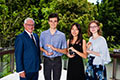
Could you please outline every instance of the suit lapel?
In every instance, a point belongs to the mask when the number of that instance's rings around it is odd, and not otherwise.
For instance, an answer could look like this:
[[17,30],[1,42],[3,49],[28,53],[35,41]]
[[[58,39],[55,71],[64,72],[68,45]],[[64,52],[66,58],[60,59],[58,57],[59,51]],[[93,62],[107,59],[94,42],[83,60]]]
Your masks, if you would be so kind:
[[34,44],[36,46],[29,35],[25,30],[24,33],[25,38],[29,39],[27,40],[31,42],[30,43]]
[[33,33],[36,43],[36,45],[35,45],[30,37],[26,31],[24,31],[24,35],[27,39],[31,41],[31,43],[33,43],[37,48],[38,46],[37,35],[36,37],[35,33]]
[[24,32],[24,36],[27,38],[31,39],[27,32],[25,30]]

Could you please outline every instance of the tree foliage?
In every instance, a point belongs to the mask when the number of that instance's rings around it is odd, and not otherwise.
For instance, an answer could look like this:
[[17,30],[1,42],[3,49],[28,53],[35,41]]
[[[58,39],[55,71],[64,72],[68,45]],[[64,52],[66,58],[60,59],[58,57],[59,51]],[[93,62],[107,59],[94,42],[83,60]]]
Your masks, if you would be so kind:
[[1,0],[0,9],[1,13],[0,11],[0,39],[1,37],[0,41],[0,43],[1,41],[0,46],[5,47],[7,47],[15,44],[14,43],[15,36],[22,32],[24,28],[21,26],[23,26],[23,22],[26,17],[30,17],[35,18],[35,21],[37,25],[39,22],[39,17],[38,19],[39,13],[39,0],[35,0],[37,1],[33,0],[32,1],[30,0],[25,1],[27,0]]
[[59,13],[60,19],[58,27],[58,29],[62,31],[66,34],[67,38],[68,38],[69,35],[67,34],[69,34],[70,26],[74,23],[76,22],[80,24],[83,32],[83,34],[88,35],[86,34],[87,30],[86,31],[89,21],[95,18],[92,16],[94,15],[93,12],[93,5],[89,4],[87,4],[87,0],[53,0],[53,1],[48,3],[46,6],[47,7],[43,7],[41,12],[42,12],[44,18],[40,21],[42,21],[42,29],[45,30],[43,29],[48,29],[49,27],[47,23],[48,15],[51,13]]
[[[120,15],[119,17],[120,11],[120,1],[118,0],[103,0],[103,2],[99,4],[99,3],[95,5],[88,2],[86,1],[88,0],[0,0],[0,41],[0,46],[3,47],[13,46],[14,44],[15,36],[21,33],[24,29],[23,24],[24,20],[26,17],[30,17],[34,19],[35,21],[35,34],[36,32],[39,36],[41,32],[49,28],[48,21],[48,17],[50,13],[58,13],[60,19],[58,27],[58,29],[66,34],[67,38],[69,37],[70,27],[72,24],[76,22],[80,24],[82,29],[83,37],[86,39],[84,40],[88,40],[87,33],[88,23],[92,20],[98,19],[101,23],[101,26],[103,30],[104,34],[102,35],[106,37],[109,42],[109,43],[114,42],[119,43],[120,39],[119,41],[120,26],[119,28],[120,20]],[[103,24],[103,28],[102,26]]]
[[109,44],[110,45],[114,44],[115,45],[120,43],[120,38],[119,40],[120,36],[119,38],[120,30],[120,1],[118,0],[103,0],[103,2],[102,3],[98,5],[98,11],[99,15],[95,17],[99,20],[99,21],[103,23],[103,29],[104,35],[107,40]]

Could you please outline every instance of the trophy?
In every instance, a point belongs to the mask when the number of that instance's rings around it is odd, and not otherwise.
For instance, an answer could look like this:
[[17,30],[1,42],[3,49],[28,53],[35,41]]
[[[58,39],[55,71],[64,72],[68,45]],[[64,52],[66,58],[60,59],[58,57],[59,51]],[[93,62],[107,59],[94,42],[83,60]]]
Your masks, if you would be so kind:
[[69,54],[72,55],[76,53],[70,49],[69,50]]
[[47,50],[49,54],[50,52],[51,54],[52,50],[49,46]]
[[91,50],[92,52],[93,48],[92,43],[90,42],[88,42],[87,45],[87,50]]

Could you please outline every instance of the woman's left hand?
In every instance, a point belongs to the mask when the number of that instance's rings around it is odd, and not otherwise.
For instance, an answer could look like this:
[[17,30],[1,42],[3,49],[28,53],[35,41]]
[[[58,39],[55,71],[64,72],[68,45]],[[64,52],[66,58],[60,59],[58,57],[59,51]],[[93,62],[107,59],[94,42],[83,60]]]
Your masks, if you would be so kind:
[[91,52],[91,50],[87,50],[87,53],[90,54]]
[[75,52],[75,49],[72,47],[68,48]]
[[69,58],[73,58],[75,55],[74,54],[70,55],[68,51],[67,55]]

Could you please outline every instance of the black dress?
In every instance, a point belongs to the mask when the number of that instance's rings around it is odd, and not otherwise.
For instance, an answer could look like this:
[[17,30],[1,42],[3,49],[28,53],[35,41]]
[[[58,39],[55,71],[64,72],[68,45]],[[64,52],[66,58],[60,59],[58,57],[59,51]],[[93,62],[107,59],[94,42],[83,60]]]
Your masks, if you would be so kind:
[[[67,76],[67,80],[85,80],[85,77],[84,66],[83,62],[82,57],[81,57],[75,53],[75,56],[73,58],[69,58],[68,67]],[[69,44],[69,47],[73,46],[75,49],[81,52],[83,52],[82,47],[82,42],[78,43],[80,44],[73,44],[75,45]]]

